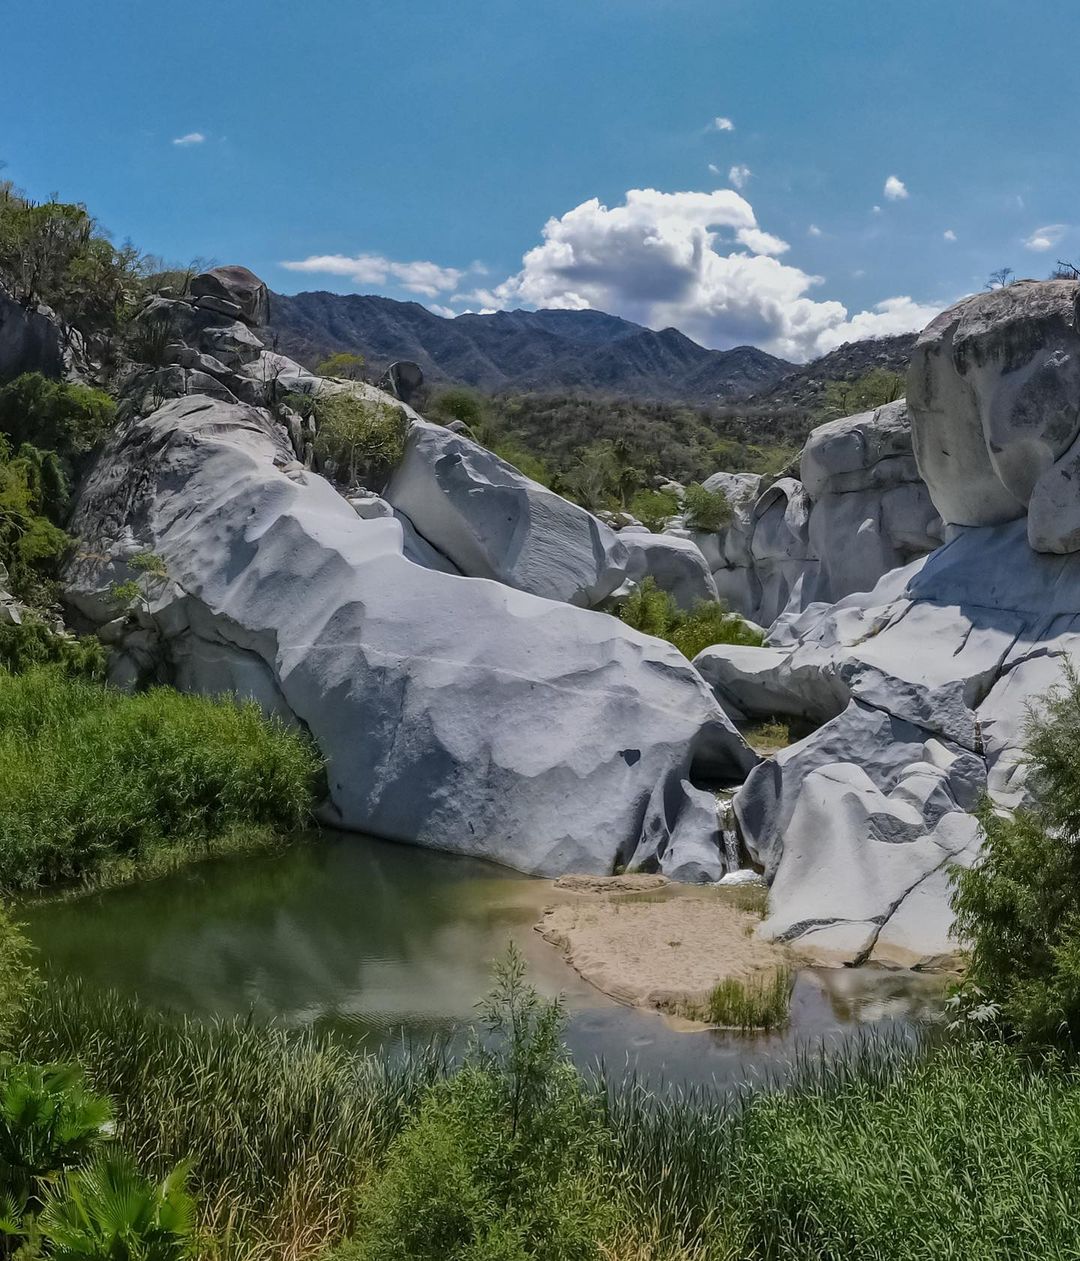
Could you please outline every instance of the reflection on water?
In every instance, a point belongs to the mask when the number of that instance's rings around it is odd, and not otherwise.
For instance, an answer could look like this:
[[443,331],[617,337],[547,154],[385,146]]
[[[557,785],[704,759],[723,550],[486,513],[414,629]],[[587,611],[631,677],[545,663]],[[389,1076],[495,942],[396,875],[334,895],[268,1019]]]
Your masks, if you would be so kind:
[[366,1046],[379,1046],[439,1034],[460,1039],[488,982],[491,961],[514,939],[528,960],[532,982],[545,994],[564,993],[570,1013],[569,1041],[578,1062],[603,1061],[676,1080],[736,1079],[773,1062],[807,1039],[838,1038],[867,1022],[903,1021],[932,1014],[940,1004],[940,982],[903,973],[806,970],[798,976],[788,1031],[764,1038],[713,1032],[676,1033],[660,1016],[620,1006],[583,982],[531,928],[552,896],[551,885],[479,861],[355,836],[323,836],[278,855],[213,862],[166,879],[67,902],[27,907],[22,915],[47,964],[96,986],[113,987],[157,1006],[202,1016],[249,1013],[332,1029]]

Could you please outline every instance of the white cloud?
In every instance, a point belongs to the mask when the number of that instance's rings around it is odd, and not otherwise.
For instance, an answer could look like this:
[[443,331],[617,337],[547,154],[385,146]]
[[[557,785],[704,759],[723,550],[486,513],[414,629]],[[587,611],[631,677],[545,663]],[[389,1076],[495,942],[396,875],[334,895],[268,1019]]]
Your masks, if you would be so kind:
[[172,144],[176,146],[186,147],[201,144],[206,140],[206,136],[202,133],[196,131],[185,134],[172,140]]
[[350,257],[338,254],[334,255],[311,256],[303,260],[285,261],[280,265],[291,271],[342,276],[359,285],[383,285],[394,281],[408,291],[428,297],[434,297],[457,287],[466,273],[462,270],[438,265],[428,261],[397,262],[376,254],[362,254]]
[[441,317],[448,319],[456,318],[458,313],[450,307],[431,302],[425,304],[428,310]]
[[717,176],[722,176],[723,173],[721,168],[716,163],[708,163],[708,170],[713,174]]
[[884,196],[889,200],[904,200],[909,197],[909,193],[904,182],[899,179],[896,175],[889,175],[886,180],[883,188]]
[[749,167],[743,164],[735,164],[730,167],[728,174],[728,178],[731,184],[737,189],[741,191],[745,188],[751,177],[752,173]]
[[823,234],[821,229],[815,224],[810,224],[807,230],[808,235],[812,237],[821,237]]
[[876,204],[872,206],[872,212],[875,214],[882,214],[882,209],[880,205]]
[[609,207],[594,198],[546,222],[542,242],[524,255],[521,270],[493,288],[454,295],[449,302],[487,308],[523,306],[605,310],[657,329],[673,325],[707,346],[722,348],[749,342],[788,358],[804,360],[856,338],[919,329],[941,309],[902,297],[888,298],[870,310],[851,315],[840,301],[815,300],[809,296],[824,280],[778,259],[789,245],[759,227],[751,204],[733,190],[667,193],[652,189],[629,190],[622,204]]
[[730,132],[735,130],[735,126],[732,120],[727,117],[719,116],[713,119],[710,125],[709,130],[724,132]]
[[1022,242],[1025,248],[1035,252],[1045,252],[1055,247],[1061,240],[1068,229],[1068,224],[1052,224],[1038,228]]
[[946,229],[943,234],[944,240],[948,242],[957,242],[957,235],[953,229]]

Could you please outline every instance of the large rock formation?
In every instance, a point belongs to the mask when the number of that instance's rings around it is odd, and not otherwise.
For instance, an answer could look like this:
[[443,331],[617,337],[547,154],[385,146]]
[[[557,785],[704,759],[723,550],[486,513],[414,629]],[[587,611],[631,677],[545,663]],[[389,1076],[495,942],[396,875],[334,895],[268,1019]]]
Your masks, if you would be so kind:
[[524,592],[594,608],[626,580],[629,556],[626,548],[613,531],[588,512],[533,481],[483,447],[457,433],[415,417],[411,425],[404,458],[395,470],[384,497],[413,524],[417,531],[468,576],[495,579]]
[[[80,492],[73,528],[85,542],[66,575],[67,600],[114,645],[120,678],[158,670],[186,690],[253,696],[267,710],[309,729],[327,760],[329,822],[393,839],[478,855],[537,873],[604,872],[629,861],[713,878],[724,870],[716,812],[697,782],[738,782],[756,761],[695,671],[673,647],[633,631],[611,616],[576,607],[622,576],[623,546],[587,514],[537,486],[476,445],[411,416],[409,453],[385,500],[361,494],[351,503],[295,457],[310,435],[239,397],[269,404],[282,390],[317,391],[326,384],[237,333],[246,323],[220,324],[221,312],[196,303],[157,301],[142,318],[168,321],[170,364],[133,373],[125,420]],[[161,555],[169,569],[145,611],[118,617],[111,587],[131,574],[127,560],[147,549]],[[337,384],[387,405],[400,405],[371,386]],[[227,349],[224,329],[237,343],[231,364],[210,351]],[[472,568],[499,578],[460,576]],[[196,389],[205,377],[214,394]]]
[[[949,935],[948,868],[977,858],[980,835],[972,811],[983,794],[1007,809],[1027,799],[1020,749],[1028,703],[1059,679],[1062,660],[1080,654],[1080,553],[1068,523],[1080,500],[1070,485],[1072,443],[1080,426],[1080,377],[1076,367],[1075,283],[1028,283],[963,303],[934,322],[919,339],[909,390],[915,453],[936,509],[952,527],[945,545],[831,606],[813,605],[800,615],[790,609],[758,658],[745,649],[710,648],[696,662],[731,715],[801,714],[825,725],[752,772],[734,800],[744,846],[773,881],[765,933],[788,940],[822,961],[907,964],[934,959],[957,948]],[[867,493],[866,479],[887,465],[895,488],[914,487],[905,447],[878,413],[869,432],[860,418],[815,433],[804,456],[804,478],[826,499]],[[1062,510],[1049,513],[1051,487]]]
[[798,615],[813,604],[831,604],[853,592],[869,590],[884,574],[936,548],[942,541],[942,524],[919,473],[913,452],[910,415],[903,399],[871,411],[828,422],[812,431],[800,458],[800,479],[786,476],[766,485],[758,475],[717,473],[704,482],[707,489],[724,494],[732,511],[729,522],[716,533],[691,535],[709,562],[719,597],[745,617],[768,626],[782,616]]

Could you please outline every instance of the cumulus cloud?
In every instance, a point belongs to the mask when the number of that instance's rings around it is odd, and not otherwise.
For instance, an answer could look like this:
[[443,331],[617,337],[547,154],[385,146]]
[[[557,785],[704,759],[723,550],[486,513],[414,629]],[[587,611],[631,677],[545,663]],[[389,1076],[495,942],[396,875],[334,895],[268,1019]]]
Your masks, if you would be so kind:
[[904,200],[909,197],[909,193],[905,184],[895,175],[889,175],[885,181],[883,189],[884,195],[888,200]]
[[941,308],[904,297],[888,298],[870,310],[850,315],[843,303],[810,297],[824,280],[778,259],[789,245],[760,227],[749,201],[733,190],[667,193],[652,189],[633,189],[620,205],[608,206],[593,198],[544,224],[541,243],[524,255],[521,270],[493,288],[453,295],[451,302],[489,308],[524,306],[605,310],[657,329],[673,325],[709,347],[724,348],[748,342],[790,359],[804,360],[858,338],[921,329]]
[[204,143],[207,137],[202,133],[195,131],[172,139],[172,144],[176,146],[187,147]]
[[442,266],[429,261],[398,262],[377,254],[360,254],[352,257],[338,254],[311,256],[302,260],[284,261],[281,265],[290,271],[341,276],[359,285],[383,285],[393,281],[408,291],[432,298],[457,287],[466,273],[460,269]]
[[957,239],[957,235],[953,229],[946,229],[943,234],[944,241],[955,242]]
[[1069,228],[1067,224],[1052,224],[1038,228],[1022,242],[1025,248],[1035,252],[1045,252],[1057,246]]
[[728,174],[728,178],[731,184],[740,191],[744,189],[751,177],[752,173],[749,167],[743,164],[735,164],[730,167]]
[[722,132],[730,132],[735,130],[735,126],[733,122],[729,117],[718,116],[713,119],[709,129]]

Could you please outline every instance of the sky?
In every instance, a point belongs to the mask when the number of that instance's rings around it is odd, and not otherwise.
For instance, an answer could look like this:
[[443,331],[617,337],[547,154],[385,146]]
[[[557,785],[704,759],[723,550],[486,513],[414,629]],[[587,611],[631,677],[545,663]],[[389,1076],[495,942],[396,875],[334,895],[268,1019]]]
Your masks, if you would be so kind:
[[0,0],[5,55],[0,87],[0,173],[33,197],[83,201],[111,233],[171,262],[246,263],[275,289],[374,293],[420,302],[441,314],[520,307],[596,307],[659,329],[672,325],[711,348],[748,343],[800,362],[854,338],[915,329],[1005,265],[1019,276],[1046,276],[1059,258],[1080,260],[1080,163],[1075,159],[1080,109],[1080,5],[1074,0],[426,0],[185,0]]

